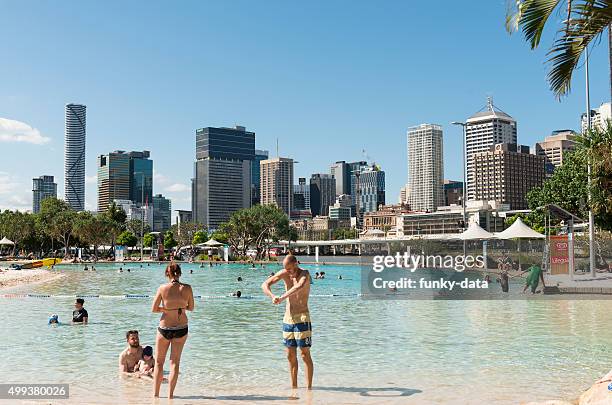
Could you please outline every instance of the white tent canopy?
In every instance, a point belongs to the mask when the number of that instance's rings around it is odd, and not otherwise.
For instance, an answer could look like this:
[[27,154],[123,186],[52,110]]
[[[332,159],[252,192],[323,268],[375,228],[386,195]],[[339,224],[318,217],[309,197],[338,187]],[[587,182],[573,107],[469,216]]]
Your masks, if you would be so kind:
[[0,241],[0,245],[14,245],[16,244],[12,241],[11,241],[5,237],[3,237]]
[[477,223],[473,222],[469,225],[468,229],[459,235],[459,239],[464,240],[480,240],[493,239],[494,235],[481,227]]
[[502,232],[495,234],[496,239],[541,239],[546,236],[532,229],[523,222],[519,216],[511,226]]
[[211,239],[209,240],[203,244],[204,246],[209,247],[218,247],[223,246],[223,244],[213,239]]

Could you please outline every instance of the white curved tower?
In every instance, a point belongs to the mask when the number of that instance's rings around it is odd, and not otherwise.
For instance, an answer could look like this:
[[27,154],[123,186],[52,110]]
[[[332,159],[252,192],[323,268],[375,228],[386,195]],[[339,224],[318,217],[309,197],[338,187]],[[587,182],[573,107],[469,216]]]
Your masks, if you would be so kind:
[[65,108],[65,200],[71,208],[77,211],[83,211],[85,207],[85,155],[86,133],[86,106],[79,104],[67,104]]

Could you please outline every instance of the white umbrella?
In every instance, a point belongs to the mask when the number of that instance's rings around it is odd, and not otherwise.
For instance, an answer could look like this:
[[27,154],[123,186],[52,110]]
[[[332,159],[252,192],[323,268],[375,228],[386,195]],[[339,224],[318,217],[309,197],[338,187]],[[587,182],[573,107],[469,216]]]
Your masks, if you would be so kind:
[[512,225],[508,228],[502,232],[495,234],[496,239],[518,239],[518,245],[517,250],[519,253],[519,270],[521,270],[520,253],[520,239],[542,239],[546,236],[534,230],[528,226],[518,217]]
[[5,237],[3,237],[0,241],[0,245],[14,245],[16,244],[12,241],[11,241]]
[[467,230],[460,234],[459,237],[462,240],[480,240],[493,239],[494,235],[481,227],[477,223],[471,222]]
[[204,243],[204,246],[211,247],[218,247],[223,246],[223,244],[213,239],[211,239]]
[[546,236],[534,230],[525,224],[519,216],[511,226],[502,232],[495,234],[496,239],[542,239]]

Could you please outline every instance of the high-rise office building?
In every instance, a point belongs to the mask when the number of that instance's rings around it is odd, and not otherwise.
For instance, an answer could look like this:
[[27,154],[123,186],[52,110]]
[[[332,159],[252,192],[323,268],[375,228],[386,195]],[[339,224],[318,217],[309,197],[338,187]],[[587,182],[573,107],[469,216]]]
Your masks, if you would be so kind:
[[351,174],[349,165],[344,161],[338,161],[330,166],[330,174],[335,178],[336,184],[336,196],[346,194],[350,195],[351,189]]
[[136,220],[141,221],[148,225],[150,229],[153,229],[153,205],[151,204],[147,206],[135,203],[128,199],[116,199],[112,201],[117,205],[117,207],[125,211],[126,217],[126,221]]
[[418,211],[433,212],[440,206],[444,206],[443,181],[443,134],[441,126],[432,124],[422,124],[408,129],[407,135],[408,153],[408,169],[410,193],[409,202],[411,209]]
[[223,222],[227,221],[233,212],[251,206],[251,163],[255,158],[255,133],[248,131],[241,125],[234,128],[222,128],[208,127],[196,130],[196,161],[194,167],[194,178],[192,182],[192,209],[194,221],[201,224],[210,229],[217,229]]
[[334,205],[329,207],[329,218],[336,220],[350,220],[352,215],[352,199],[350,195],[344,194],[337,197]]
[[409,203],[410,191],[410,187],[408,183],[400,188],[399,203],[401,206],[402,204],[406,205]]
[[293,200],[293,209],[299,211],[307,210],[311,210],[311,202],[310,185],[306,183],[306,178],[298,178],[298,184],[294,185]]
[[334,204],[336,197],[336,181],[333,175],[327,174],[312,174],[310,181],[310,207],[313,216],[327,216],[329,212],[329,206]]
[[272,204],[278,206],[289,216],[293,203],[293,187],[294,163],[293,159],[278,157],[260,161],[261,179],[261,205]]
[[500,110],[494,106],[491,98],[488,98],[487,105],[484,110],[473,115],[466,120],[465,133],[465,147],[467,183],[467,200],[472,200],[476,199],[475,182],[475,176],[473,160],[473,155],[480,152],[485,152],[489,151],[491,147],[497,144],[504,143],[517,144],[517,123],[512,117]]
[[547,176],[551,176],[554,169],[562,165],[564,157],[566,157],[568,152],[572,151],[576,146],[577,134],[571,130],[557,130],[540,142],[536,143],[535,148],[535,152],[536,154],[545,158],[546,171]]
[[473,157],[475,180],[475,196],[477,200],[494,201],[510,205],[511,210],[528,209],[526,195],[532,188],[541,186],[545,178],[544,157],[530,153],[528,146],[513,144],[498,144],[491,147],[489,151],[475,153]]
[[[608,103],[602,103],[599,108],[593,109],[591,111],[591,129],[603,129],[607,125],[608,121],[612,120],[612,105],[609,101]],[[583,134],[587,131],[587,124],[586,113],[581,114],[581,128]]]
[[444,192],[445,206],[456,205],[462,205],[463,186],[463,182],[459,181],[448,180],[444,180],[443,188]]
[[98,212],[105,212],[108,208],[111,202],[115,200],[130,200],[130,162],[129,155],[123,151],[115,151],[105,155],[100,155],[97,160],[98,182],[98,202],[97,206]]
[[377,210],[379,206],[385,204],[385,172],[381,170],[379,166],[374,164],[370,166],[361,166],[360,170],[353,171],[351,182],[353,187],[351,191],[352,200],[354,205],[359,208],[357,217],[359,222],[363,213]]
[[64,166],[65,188],[65,200],[71,208],[77,211],[81,211],[85,209],[85,176],[86,124],[86,106],[79,104],[67,104],[65,107],[65,153]]
[[171,201],[160,194],[158,194],[153,196],[153,225],[152,230],[156,232],[165,232],[170,229],[171,225]]
[[134,203],[150,205],[153,200],[153,162],[150,158],[150,151],[132,151],[128,153],[129,160],[130,182],[130,198]]
[[49,176],[45,175],[33,179],[33,213],[38,213],[40,209],[41,202],[46,198],[57,198],[57,185],[54,181],[54,176]]
[[251,163],[251,204],[256,205],[260,203],[260,162],[269,158],[269,152],[265,150],[257,150],[256,148],[255,152],[254,159]]

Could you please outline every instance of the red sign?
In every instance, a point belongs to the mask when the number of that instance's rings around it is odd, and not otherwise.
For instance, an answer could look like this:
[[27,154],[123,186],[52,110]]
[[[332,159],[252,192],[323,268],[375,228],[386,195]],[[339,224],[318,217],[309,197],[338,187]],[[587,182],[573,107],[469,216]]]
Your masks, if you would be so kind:
[[551,274],[569,274],[569,250],[568,235],[557,235],[555,236],[550,236],[550,256]]

